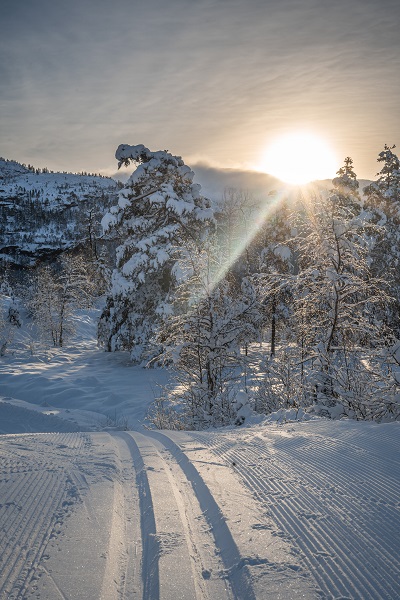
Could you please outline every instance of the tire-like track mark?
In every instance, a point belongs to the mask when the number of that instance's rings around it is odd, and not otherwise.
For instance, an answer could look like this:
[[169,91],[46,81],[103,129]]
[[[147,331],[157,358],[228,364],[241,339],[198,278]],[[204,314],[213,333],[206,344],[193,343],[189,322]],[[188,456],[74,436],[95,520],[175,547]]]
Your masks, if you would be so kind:
[[[1,577],[4,582],[0,587],[0,595],[8,593],[7,598],[11,599],[17,596],[24,587],[32,568],[36,563],[38,557],[43,553],[44,547],[49,537],[55,521],[51,517],[59,505],[63,496],[64,486],[60,479],[51,474],[42,478],[39,484],[34,474],[29,477],[24,477],[24,482],[29,492],[29,501],[24,503],[24,509],[18,505],[16,518],[13,522],[7,546],[2,554],[1,569]],[[50,517],[50,524],[47,522]]]
[[[282,456],[282,465],[274,464],[270,470],[264,490],[268,493],[268,503],[272,512],[279,513],[282,521],[287,521],[300,544],[305,546],[308,539],[310,548],[315,556],[330,558],[326,552],[326,539],[329,534],[334,556],[344,565],[343,572],[347,572],[347,577],[354,580],[363,592],[363,597],[375,597],[380,591],[372,583],[364,581],[362,572],[366,563],[372,572],[382,568],[388,571],[386,578],[388,586],[392,585],[392,593],[396,596],[395,591],[399,575],[398,565],[392,564],[395,549],[386,542],[385,533],[380,525],[382,535],[377,539],[374,528],[367,519],[363,520],[362,504],[340,492],[339,483],[342,482],[342,490],[346,489],[346,479],[335,476],[335,486],[327,485],[325,490],[321,487],[315,472],[322,473],[324,464],[319,464],[317,449],[313,455],[313,469],[308,471],[303,457],[301,462],[292,457],[285,462],[286,455]],[[265,471],[257,463],[252,465],[256,477],[247,474],[248,481],[252,480],[254,487],[260,488],[260,482],[265,479]],[[340,581],[341,574],[333,561],[329,562],[325,561],[325,567],[327,575],[332,569],[336,572],[336,584]],[[374,564],[368,565],[367,556],[369,547],[375,547],[378,552]],[[326,505],[326,498],[329,498],[329,508],[334,506],[336,513],[342,515],[341,520],[332,520]],[[358,530],[358,537],[347,535],[350,522],[353,530]],[[303,473],[300,478],[302,492],[300,502],[298,497],[299,481],[299,473]],[[302,525],[301,520],[309,525],[301,538]],[[356,557],[348,566],[349,551]],[[259,444],[257,458],[262,457],[262,445]],[[342,539],[346,539],[347,548],[343,550]],[[238,465],[244,466],[246,462],[238,459]],[[351,591],[357,593],[357,587]],[[303,478],[307,473],[307,481]]]
[[15,600],[27,597],[29,587],[35,588],[39,564],[43,566],[48,557],[47,550],[49,543],[60,534],[63,523],[80,497],[74,474],[74,463],[82,455],[87,439],[85,435],[75,433],[71,434],[30,434],[0,437],[0,467],[1,471],[0,486],[0,599]]

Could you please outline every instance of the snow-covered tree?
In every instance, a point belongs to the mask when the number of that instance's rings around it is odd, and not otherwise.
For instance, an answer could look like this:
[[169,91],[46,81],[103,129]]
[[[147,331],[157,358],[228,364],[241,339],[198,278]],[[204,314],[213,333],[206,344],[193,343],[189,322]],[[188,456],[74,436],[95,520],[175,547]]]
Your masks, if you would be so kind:
[[240,387],[245,388],[245,379],[247,358],[242,347],[256,338],[261,317],[255,290],[248,279],[242,279],[240,296],[233,288],[228,276],[220,278],[221,270],[215,247],[210,243],[200,251],[195,248],[187,252],[186,267],[189,271],[187,279],[177,288],[174,314],[160,333],[163,337],[165,346],[164,358],[170,365],[175,376],[174,383],[157,402],[156,417],[160,420],[162,410],[172,407],[176,414],[180,414],[180,423],[187,428],[199,429],[211,426],[219,426],[233,422],[236,417],[236,392]]
[[0,262],[0,356],[4,356],[14,337],[15,332],[21,325],[21,321],[18,304],[14,294],[14,290],[9,278],[9,271],[8,266],[3,266]]
[[373,248],[371,254],[372,262],[371,267],[374,274],[385,273],[391,294],[395,300],[388,309],[388,323],[398,336],[400,336],[400,160],[393,151],[396,146],[388,147],[386,144],[384,149],[379,155],[377,161],[383,165],[378,175],[377,181],[363,189],[366,196],[365,205],[370,212],[372,221],[379,225],[379,229],[374,238]]
[[235,188],[225,188],[222,199],[217,205],[215,213],[217,223],[218,243],[221,259],[223,258],[225,264],[223,268],[228,272],[234,273],[238,279],[244,274],[248,275],[251,268],[251,240],[257,227],[256,219],[259,212],[256,201],[251,194],[247,191]]
[[381,281],[373,277],[369,265],[369,237],[365,229],[370,226],[364,215],[357,190],[358,186],[351,162],[347,157],[344,167],[338,171],[338,177],[333,180],[334,187],[329,197],[309,207],[304,213],[304,227],[299,237],[300,263],[301,270],[295,278],[293,288],[295,292],[294,308],[299,335],[308,350],[308,359],[313,362],[316,378],[316,397],[318,401],[335,403],[340,391],[338,372],[349,365],[350,353],[356,348],[367,348],[378,339],[378,331],[374,311],[388,300]]
[[85,263],[83,257],[63,254],[59,264],[47,265],[40,267],[32,279],[30,288],[26,292],[25,301],[41,338],[55,347],[63,347],[68,339],[74,332],[73,314],[75,309],[89,306],[94,292],[92,282],[88,277]]
[[129,350],[134,361],[142,361],[149,351],[149,342],[165,314],[169,312],[172,295],[179,277],[175,267],[187,241],[200,241],[208,228],[212,215],[209,202],[200,195],[200,186],[193,183],[194,174],[181,158],[164,151],[153,152],[141,145],[134,146],[120,145],[115,153],[120,166],[135,163],[137,167],[124,189],[120,192],[118,205],[112,208],[103,218],[102,225],[106,232],[114,230],[121,242],[116,251],[116,267],[113,272],[111,286],[106,305],[99,322],[99,340],[108,351]]
[[[373,276],[370,267],[370,244],[376,229],[363,207],[358,191],[358,184],[351,159],[347,157],[333,182],[333,188],[327,198],[304,198],[304,204],[295,216],[294,224],[298,230],[297,236],[290,241],[290,249],[297,255],[295,269],[281,267],[264,277],[266,301],[282,293],[287,293],[285,300],[288,304],[288,335],[285,343],[281,343],[276,354],[266,364],[266,377],[258,392],[258,405],[272,409],[282,406],[316,403],[328,412],[337,404],[349,413],[361,416],[366,404],[366,390],[385,378],[380,354],[385,344],[385,334],[378,314],[389,301],[383,280]],[[365,414],[371,414],[370,410],[365,409]],[[287,252],[289,263],[292,256]]]
[[290,287],[282,284],[283,279],[294,273],[296,260],[290,243],[293,233],[291,222],[291,214],[288,204],[285,200],[275,203],[271,194],[272,206],[258,233],[254,243],[258,256],[257,273],[252,277],[257,284],[263,299],[264,325],[269,331],[271,357],[275,355],[277,339],[277,332],[288,319],[290,312],[289,306],[290,302]]
[[[383,165],[381,169],[377,174],[378,178],[376,182],[374,182],[365,188],[364,191],[368,198],[370,205],[375,207],[384,209],[385,214],[389,214],[393,211],[397,214],[400,194],[400,161],[398,157],[393,151],[397,146],[393,145],[392,148],[385,144],[383,151],[379,153],[377,161]],[[387,207],[381,206],[385,204],[389,205]]]
[[338,177],[334,178],[332,182],[334,187],[335,203],[341,208],[351,209],[354,213],[358,211],[360,206],[359,185],[351,157],[346,157],[344,160],[344,164],[337,172]]

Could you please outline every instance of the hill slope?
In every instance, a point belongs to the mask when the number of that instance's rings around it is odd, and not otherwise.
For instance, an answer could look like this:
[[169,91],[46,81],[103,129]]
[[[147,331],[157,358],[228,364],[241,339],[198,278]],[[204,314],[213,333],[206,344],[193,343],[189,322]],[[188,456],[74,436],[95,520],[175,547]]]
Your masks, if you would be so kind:
[[34,264],[37,259],[81,244],[88,236],[89,228],[99,231],[99,223],[102,216],[111,205],[115,204],[118,185],[113,179],[99,176],[67,173],[50,173],[45,170],[41,172],[12,161],[0,159],[0,257],[21,266]]

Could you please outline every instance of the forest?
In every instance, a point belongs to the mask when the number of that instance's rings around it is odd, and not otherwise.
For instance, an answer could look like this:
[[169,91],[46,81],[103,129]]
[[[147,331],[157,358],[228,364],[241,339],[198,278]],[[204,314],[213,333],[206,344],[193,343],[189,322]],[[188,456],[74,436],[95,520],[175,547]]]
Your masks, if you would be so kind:
[[[304,411],[331,418],[389,421],[400,418],[400,164],[394,146],[386,146],[379,154],[376,180],[360,191],[352,159],[347,156],[326,194],[308,186],[269,192],[267,200],[256,199],[247,190],[226,189],[218,203],[203,197],[192,170],[178,157],[166,151],[151,151],[144,146],[120,145],[115,155],[120,166],[133,164],[136,168],[125,185],[100,215],[92,196],[88,218],[80,219],[81,243],[21,271],[4,262],[1,276],[0,355],[10,351],[14,334],[24,317],[31,320],[36,343],[65,347],[73,328],[71,317],[75,309],[95,304],[102,307],[98,328],[99,348],[108,352],[127,351],[132,361],[146,368],[167,368],[172,377],[150,407],[149,419],[155,428],[200,429],[243,423],[250,412],[268,414],[283,408]],[[58,231],[67,229],[69,205],[60,213]],[[29,210],[35,212],[41,199],[29,196]],[[33,222],[40,229],[41,205]]]

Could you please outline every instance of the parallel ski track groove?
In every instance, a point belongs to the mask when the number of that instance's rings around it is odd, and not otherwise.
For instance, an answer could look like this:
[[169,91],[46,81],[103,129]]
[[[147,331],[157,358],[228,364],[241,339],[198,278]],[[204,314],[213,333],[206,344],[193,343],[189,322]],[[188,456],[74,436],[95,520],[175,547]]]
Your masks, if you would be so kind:
[[[163,454],[167,452],[169,457],[175,460],[171,453],[164,447],[164,451],[160,451],[155,445],[155,449],[163,464],[165,464],[165,472],[172,489],[176,502],[178,508],[183,529],[191,563],[192,570],[194,577],[194,581],[196,597],[209,600],[209,595],[203,581],[199,578],[197,585],[197,590],[195,581],[196,573],[193,562],[193,554],[195,555],[198,563],[200,566],[202,562],[201,556],[194,540],[194,537],[187,513],[187,507],[182,508],[178,502],[178,498],[181,494],[180,489],[175,480],[175,478]],[[150,441],[154,444],[154,440]]]
[[126,443],[131,453],[136,475],[136,484],[138,489],[140,512],[140,521],[142,544],[142,571],[143,593],[143,600],[159,600],[159,549],[156,534],[156,526],[150,487],[145,467],[138,445],[132,436],[125,432],[119,432],[118,436],[122,438]]
[[[0,589],[0,593],[4,593],[6,586],[13,586],[9,592],[9,598],[18,597],[19,591],[16,597],[12,591],[23,572],[28,562],[30,568],[33,563],[29,557],[32,550],[40,539],[44,529],[46,534],[49,527],[45,525],[47,517],[53,515],[53,507],[58,505],[63,495],[64,483],[52,473],[50,479],[50,488],[43,484],[43,479],[32,489],[31,500],[27,507],[27,511],[25,516],[19,527],[19,534],[13,541],[13,545],[10,544],[8,552],[4,553],[6,564],[2,568],[2,576],[5,577],[5,583]],[[13,551],[17,546],[22,550],[27,548],[28,544],[31,549],[22,555],[13,555]],[[18,586],[20,589],[25,582],[26,576],[19,582]],[[41,493],[35,494],[37,487],[40,487]],[[33,510],[31,509],[40,506],[40,510]],[[23,522],[27,522],[24,527]]]
[[[47,486],[40,485],[41,494],[38,499],[35,493],[39,485],[38,480],[32,473],[28,479],[28,489],[31,493],[29,495],[29,502],[26,506],[26,513],[21,521],[20,515],[13,521],[13,525],[18,522],[17,527],[11,539],[14,546],[19,546],[22,550],[25,546],[25,540],[28,541],[33,530],[37,522],[40,522],[42,515],[41,511],[36,511],[35,519],[31,518],[32,506],[37,506],[38,500],[40,501],[47,492]],[[2,556],[3,565],[2,566],[2,576],[7,575],[6,580],[9,581],[14,568],[20,560],[20,556],[13,554],[13,547],[10,543]],[[29,525],[25,528],[22,524],[27,521]],[[56,480],[53,484],[51,492],[58,482]],[[24,484],[26,485],[27,479],[24,477]],[[4,591],[1,587],[0,591]],[[31,485],[30,481],[34,482]]]
[[229,575],[229,581],[234,597],[238,600],[257,600],[252,588],[247,566],[240,569],[238,567],[242,558],[235,542],[218,505],[208,487],[197,470],[179,446],[167,436],[157,432],[151,431],[146,434],[159,441],[178,463],[190,484],[213,534],[216,546]]
[[[382,488],[386,496],[390,496],[390,502],[395,506],[399,506],[398,489],[394,482],[383,480],[378,470],[375,478],[368,483],[368,485],[359,483],[358,486],[360,493],[365,492],[364,499],[371,499],[370,491],[374,489],[381,490]],[[317,442],[301,448],[302,456],[302,460],[301,464],[304,465],[305,458],[310,465],[316,465],[316,458],[320,459],[323,456],[320,447]],[[342,481],[347,487],[347,482],[340,470],[336,472],[335,481]],[[372,455],[369,459],[369,466],[379,466],[378,459]],[[346,459],[347,463],[357,467],[357,461],[349,455]],[[334,450],[337,448],[337,444],[331,449],[325,445],[326,451],[331,452],[332,458],[335,458]],[[279,448],[286,455],[284,446],[281,449],[277,443],[275,448]],[[342,445],[350,446],[356,448],[354,445],[342,442]],[[298,462],[296,457],[291,456],[290,459]],[[284,462],[284,457],[281,461]]]
[[[0,490],[5,487],[4,495],[8,500],[1,504],[13,504],[17,507],[14,518],[7,521],[0,547],[5,548],[1,556],[1,578],[3,582],[0,588],[0,597],[14,600],[24,597],[27,587],[42,556],[56,524],[62,516],[63,510],[61,503],[67,497],[65,493],[69,474],[65,468],[56,467],[41,453],[35,454],[35,462],[32,466],[32,456],[18,455],[17,450],[25,451],[24,443],[24,434],[15,445],[16,451],[11,460],[12,464],[10,470],[9,477],[18,476],[19,480],[15,487],[7,488],[8,478],[0,482]],[[30,440],[32,435],[37,444],[52,444],[57,441],[59,447],[68,445],[68,449],[83,449],[83,440],[79,434],[68,433],[66,434],[25,434]],[[23,506],[23,514],[21,514],[15,499]],[[40,478],[36,475],[40,471]],[[20,551],[15,553],[16,547]]]
[[[393,557],[395,549],[387,539],[393,537],[393,531],[383,524],[378,513],[379,538],[375,527],[367,521],[359,527],[360,515],[370,516],[364,504],[374,502],[373,497],[383,495],[388,501],[383,507],[393,515],[393,527],[398,519],[398,497],[395,484],[384,479],[377,470],[379,457],[371,456],[370,464],[374,470],[374,477],[368,490],[359,486],[348,496],[349,483],[341,472],[343,465],[333,461],[329,465],[335,472],[331,479],[335,484],[334,489],[323,476],[326,465],[322,451],[315,443],[296,448],[297,456],[289,455],[285,450],[285,440],[274,444],[275,453],[279,447],[279,465],[275,455],[270,454],[264,440],[252,439],[252,445],[246,445],[246,457],[242,458],[241,453],[228,442],[220,440],[214,445],[212,435],[192,434],[194,438],[202,442],[223,459],[234,459],[240,475],[250,489],[257,492],[258,499],[267,503],[270,511],[283,531],[290,534],[303,552],[304,558],[320,587],[329,598],[332,593],[344,595],[351,593],[355,597],[376,599],[381,598],[397,598],[400,594],[399,574],[400,570]],[[349,526],[336,519],[332,525],[327,517],[332,510],[346,515],[353,528],[356,522],[357,537],[349,536]],[[338,564],[324,560],[323,577],[317,559],[322,549],[328,546],[334,551]],[[319,517],[303,526],[299,525],[299,515],[307,513],[318,513]],[[329,446],[328,451],[333,454],[334,447],[351,445],[344,440],[323,440]],[[365,550],[370,550],[371,546],[379,550],[374,557],[374,565],[365,562]],[[302,487],[301,503],[297,499],[298,485]],[[267,460],[268,472],[260,465],[263,460]],[[356,466],[357,461],[349,456],[349,462]],[[330,495],[324,503],[323,494]],[[309,487],[318,495],[311,495]],[[318,551],[316,544],[322,545]],[[358,447],[351,444],[352,450]]]
[[[310,536],[308,529],[302,530],[297,523],[295,518],[288,514],[280,507],[280,514],[278,511],[278,524],[289,522],[292,528],[288,531],[286,526],[285,532],[289,534],[292,539],[297,542],[304,555],[304,560],[310,570],[321,588],[327,591],[325,579],[321,577],[319,570],[309,558],[309,553],[314,553],[318,555],[324,547],[320,544],[315,543],[320,541]],[[265,490],[260,482],[260,478],[249,472],[243,478],[249,488],[257,491],[257,496],[262,502],[266,502],[270,510],[274,503],[270,502],[267,498],[271,495],[271,491],[265,497]],[[327,564],[325,576],[330,580],[330,589],[335,591],[340,595],[344,595],[346,591],[344,584],[338,576],[338,572],[334,565]],[[236,464],[239,466],[248,466],[236,456]],[[286,499],[288,497],[292,498],[294,494],[285,494]],[[270,511],[276,516],[275,511]],[[336,577],[332,576],[336,573]]]
[[35,543],[31,545],[29,564],[27,567],[25,576],[23,580],[19,594],[16,598],[24,598],[24,595],[38,565],[45,552],[48,542],[51,536],[58,518],[56,513],[62,499],[64,490],[61,490],[61,498],[57,495],[53,495],[47,513],[47,514],[51,516],[46,528],[44,518],[41,527],[38,532]]
[[[358,540],[347,536],[348,531],[338,521],[334,530],[328,521],[324,520],[323,527],[316,521],[309,525],[320,542],[326,537],[325,533],[330,532],[329,538],[335,547],[335,554],[342,557],[341,565],[343,570],[343,574],[348,573],[348,579],[357,579],[362,587],[370,589],[371,598],[376,598],[380,588],[375,586],[379,583],[370,575],[378,563],[387,571],[386,584],[396,587],[396,578],[392,578],[390,558],[393,554],[387,553],[388,562],[384,560],[384,556],[377,557],[374,565],[370,565],[368,576],[361,579],[356,572],[365,572],[365,560],[363,551],[368,549],[373,544],[376,548],[379,544],[383,551],[382,545],[377,542],[376,537],[366,535],[363,529]],[[303,506],[291,494],[290,509],[300,507],[299,514],[308,508],[307,501],[310,505],[311,511],[315,506],[316,498],[310,496],[306,488],[302,495],[302,501],[306,501]],[[293,465],[287,463],[285,468],[279,468],[280,474],[272,483],[278,493],[282,491],[282,486],[277,485],[277,480],[283,480],[286,488],[292,484],[286,476],[293,471]],[[280,512],[283,520],[289,520],[289,514],[294,510],[284,510],[283,505],[272,503],[273,512]],[[341,550],[345,539],[345,546],[354,553],[351,565],[347,565],[348,560],[347,552]],[[317,503],[317,510],[323,514],[325,506]],[[340,504],[340,496],[331,501],[331,505]],[[351,513],[351,509],[348,505],[341,504],[347,513]],[[264,488],[267,494],[271,496],[271,491]],[[357,512],[352,515],[356,518]],[[271,485],[270,478],[267,483]],[[299,472],[295,468],[294,473]],[[358,558],[359,554],[362,558]]]
[[[329,486],[324,488],[315,480],[312,470],[308,475],[310,479],[306,482],[296,476],[301,466],[304,470],[305,465],[303,461],[301,463],[295,459],[286,463],[282,460],[282,464],[287,464],[284,468],[274,465],[275,470],[279,473],[274,482],[275,486],[279,488],[277,481],[282,481],[280,490],[284,496],[288,485],[291,485],[291,481],[287,477],[288,473],[293,474],[292,481],[297,481],[298,484],[313,488],[317,494],[332,493],[332,489]],[[358,516],[364,512],[365,499],[370,502],[372,498],[355,496],[353,495],[349,497],[346,493],[337,489],[339,485],[335,485],[335,496],[331,498],[330,503],[346,511],[349,518]],[[369,538],[370,543],[378,544],[389,560],[393,556],[394,548],[387,543],[387,539],[384,535],[378,542],[376,539],[375,532],[370,530],[370,524],[368,520],[362,527],[362,534]],[[385,511],[391,515],[391,519],[386,518],[381,521],[379,511],[375,515],[375,520],[381,522],[380,526],[382,533],[387,532],[388,534],[393,532],[393,525],[396,521],[397,516],[394,508],[390,505],[384,504]],[[309,497],[309,501],[315,505],[317,499],[313,496],[311,497],[305,486],[304,491],[304,495]],[[256,464],[253,469],[262,476],[263,472]],[[324,503],[321,497],[320,502],[317,506],[318,509],[324,509]],[[294,463],[299,464],[297,469],[292,468]],[[395,565],[394,570],[400,573],[400,569]],[[273,481],[270,476],[268,480],[271,485]],[[353,520],[353,528],[358,526]],[[335,478],[335,484],[340,478]],[[319,463],[315,462],[314,467]],[[345,482],[341,477],[340,481]],[[249,449],[249,454],[253,452]]]
[[[355,493],[350,496],[343,490],[346,490],[346,480],[340,475],[335,475],[335,485],[334,494],[330,499],[330,504],[341,509],[349,518],[353,517],[352,526],[358,528],[356,518],[365,513],[365,502],[373,502],[376,500],[366,495],[361,496]],[[287,480],[288,473],[292,474],[292,481],[296,479],[296,474],[301,470],[307,469],[308,481],[303,483],[308,487],[312,487],[315,492],[321,496],[321,493],[332,493],[332,488],[328,487],[322,488],[315,475],[315,467],[320,464],[320,471],[322,472],[323,463],[318,460],[314,461],[311,468],[311,459],[309,466],[305,464],[304,460],[300,461],[294,457],[292,460],[282,460],[283,468],[276,466],[276,470],[280,470],[282,481]],[[375,530],[371,530],[370,521],[362,522],[362,529],[359,534],[368,539],[368,544],[379,545],[382,551],[389,561],[392,557],[395,549],[389,544],[384,534],[378,541],[376,538]],[[385,511],[391,514],[392,518],[382,520],[378,510],[374,516],[374,521],[380,523],[380,529],[382,533],[393,534],[393,527],[398,517],[396,514],[397,503],[393,506],[392,504],[387,503],[383,504]],[[316,508],[324,509],[323,499],[310,496],[308,489],[304,489],[304,495],[309,497],[309,501],[315,505],[316,501],[320,501]],[[386,494],[387,488],[383,485],[379,492]],[[400,569],[398,565],[393,565],[393,569],[400,574]],[[338,489],[341,482],[344,485],[342,490]],[[297,479],[301,485],[302,480]],[[365,516],[369,516],[368,512]]]

